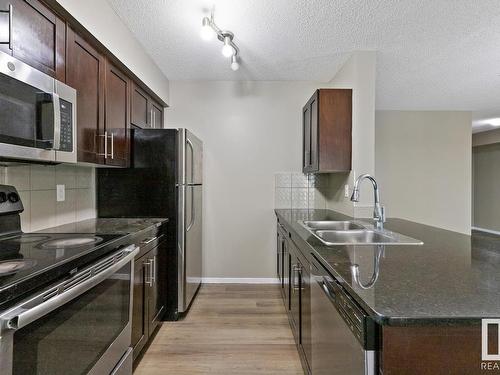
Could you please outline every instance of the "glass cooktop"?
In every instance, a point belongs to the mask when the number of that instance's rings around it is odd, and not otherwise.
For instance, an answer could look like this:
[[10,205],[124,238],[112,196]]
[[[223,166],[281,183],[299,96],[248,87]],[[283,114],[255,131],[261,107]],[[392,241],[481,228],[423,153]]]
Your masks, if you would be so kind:
[[0,291],[4,288],[24,279],[58,266],[71,260],[76,259],[100,247],[108,244],[123,235],[92,234],[70,233],[66,234],[44,233],[35,233],[31,234],[18,234],[0,237]]

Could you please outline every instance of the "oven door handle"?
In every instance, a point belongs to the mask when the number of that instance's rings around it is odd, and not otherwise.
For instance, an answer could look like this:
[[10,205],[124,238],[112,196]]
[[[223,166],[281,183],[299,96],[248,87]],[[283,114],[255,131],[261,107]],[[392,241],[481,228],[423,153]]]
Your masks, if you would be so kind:
[[[135,256],[139,251],[138,247],[134,245],[130,245],[74,275],[72,278],[68,279],[61,283],[46,289],[40,293],[16,306],[0,316],[0,323],[2,330],[6,329],[15,330],[20,329],[26,326],[89,290],[106,279],[125,265],[133,260]],[[118,261],[114,258],[120,255],[122,256]],[[103,270],[98,271],[108,264],[110,265]]]

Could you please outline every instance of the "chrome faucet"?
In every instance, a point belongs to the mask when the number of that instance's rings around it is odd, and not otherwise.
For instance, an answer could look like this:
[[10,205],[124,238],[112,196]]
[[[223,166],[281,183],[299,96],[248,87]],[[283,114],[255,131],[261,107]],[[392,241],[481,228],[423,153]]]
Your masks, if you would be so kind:
[[365,179],[369,179],[372,183],[374,190],[374,207],[373,220],[374,218],[376,228],[383,231],[383,224],[386,219],[385,214],[385,210],[380,204],[380,199],[379,194],[378,185],[375,179],[371,175],[367,174],[363,174],[358,177],[355,182],[352,195],[350,199],[354,202],[359,202],[359,186],[361,182]]

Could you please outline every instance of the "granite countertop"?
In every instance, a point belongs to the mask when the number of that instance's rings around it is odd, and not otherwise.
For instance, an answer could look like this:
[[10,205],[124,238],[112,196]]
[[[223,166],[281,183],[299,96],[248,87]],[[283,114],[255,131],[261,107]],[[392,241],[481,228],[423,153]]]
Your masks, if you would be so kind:
[[[456,324],[477,324],[481,318],[495,318],[500,316],[500,236],[490,235],[480,232],[473,232],[471,236],[424,225],[401,219],[388,219],[384,228],[424,241],[424,245],[389,245],[380,250],[375,246],[325,246],[297,222],[301,220],[352,220],[352,218],[330,210],[275,210],[279,220],[292,234],[292,238],[301,250],[317,257],[355,300],[380,324],[405,325],[438,323]],[[381,251],[378,277],[371,287],[365,288],[374,274],[374,267],[377,251]],[[351,268],[354,263],[359,265],[361,285],[355,281]]]
[[[88,264],[120,247],[133,243],[149,233],[156,228],[161,232],[160,226],[169,220],[160,218],[145,219],[104,218],[106,219],[92,219],[59,226],[29,233],[8,235],[1,238],[2,253],[0,255],[0,262],[27,259],[33,264],[31,266],[13,273],[0,276],[0,311],[6,308],[17,299],[42,286],[68,276],[70,272]],[[94,244],[63,248],[44,248],[45,242],[54,239],[74,238],[75,234],[87,237],[95,234],[101,241]]]

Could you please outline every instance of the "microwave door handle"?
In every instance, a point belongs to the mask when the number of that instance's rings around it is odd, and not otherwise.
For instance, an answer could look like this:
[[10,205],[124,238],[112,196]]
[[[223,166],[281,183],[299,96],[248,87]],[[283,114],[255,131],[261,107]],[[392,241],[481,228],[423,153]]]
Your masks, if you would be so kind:
[[42,296],[52,289],[57,293],[57,287],[50,288],[37,295],[29,301],[26,301],[17,307],[13,308],[11,313],[6,314],[0,318],[0,324],[9,329],[15,330],[20,329],[26,326],[72,300],[80,295],[84,293],[108,278],[134,259],[135,255],[139,252],[139,248],[133,245],[125,249],[127,253],[124,257],[108,268],[104,271],[88,278],[71,288],[30,308],[27,307],[32,301],[43,298]]
[[60,102],[60,98],[58,94],[53,92],[52,96],[54,120],[54,134],[53,149],[55,150],[59,150],[61,145],[61,123]]

